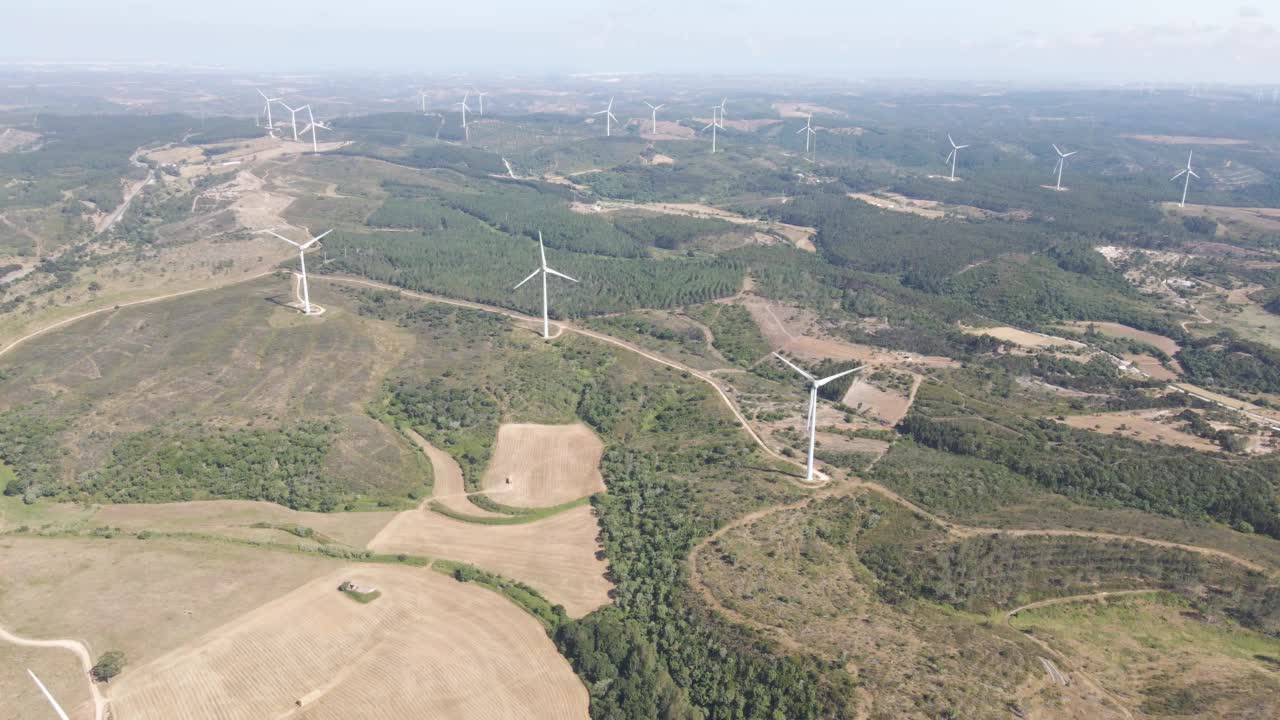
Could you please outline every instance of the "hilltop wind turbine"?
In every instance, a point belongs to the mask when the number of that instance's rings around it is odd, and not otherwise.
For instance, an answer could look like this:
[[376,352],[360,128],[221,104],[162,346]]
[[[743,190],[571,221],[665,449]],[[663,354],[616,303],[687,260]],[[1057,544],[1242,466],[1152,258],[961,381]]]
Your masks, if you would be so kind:
[[60,706],[49,691],[32,670],[28,669],[28,674],[35,683],[53,709],[61,720],[69,720],[67,715]]
[[822,379],[817,378],[788,360],[779,353],[775,352],[773,354],[798,373],[808,380],[810,385],[810,394],[808,406],[808,418],[807,425],[809,437],[805,482],[812,482],[814,471],[814,459],[816,428],[816,418],[818,391],[821,387],[841,377],[866,368],[866,365],[846,370]]
[[465,140],[469,141],[469,130],[468,130],[466,114],[470,109],[467,104],[470,94],[469,90],[464,96],[463,100],[458,104],[460,109],[461,117],[461,125],[464,132],[464,136]]
[[798,130],[796,134],[805,133],[806,147],[806,156],[811,152],[811,144],[815,145],[813,151],[816,156],[816,132],[811,125],[812,113],[807,116],[805,127]]
[[513,290],[517,289],[540,273],[542,274],[543,319],[543,339],[549,339],[549,327],[547,281],[547,275],[555,275],[577,284],[577,280],[547,266],[545,251],[541,232],[539,230],[540,267],[515,286]]
[[969,145],[957,145],[948,133],[947,137],[953,149],[946,160],[951,163],[951,171],[950,180],[954,182],[955,178],[956,162],[958,158],[958,150],[969,147]]
[[645,101],[644,103],[652,110],[652,133],[656,135],[657,131],[656,124],[656,114],[657,110],[665,106],[665,104],[653,105]]
[[614,98],[611,96],[609,103],[605,110],[599,111],[592,114],[595,115],[599,115],[604,114],[606,117],[606,137],[611,136],[611,123],[616,120],[616,118],[611,111],[613,106]]
[[260,90],[256,90],[265,101],[265,108],[267,120],[267,128],[270,132],[274,132],[272,121],[271,106],[273,102],[281,102],[283,98],[273,98],[269,97]]
[[271,230],[262,230],[298,248],[301,273],[301,282],[303,297],[303,313],[307,315],[312,314],[312,307],[309,302],[309,295],[305,263],[305,251],[324,237],[331,233],[332,229],[310,239],[306,242],[301,244],[287,238]]
[[722,129],[721,118],[716,114],[723,111],[723,103],[718,106],[712,106],[712,119],[710,123],[701,130],[704,131],[708,129],[712,129],[712,154],[716,153],[716,147],[717,137],[716,133],[717,129]]
[[1180,207],[1185,207],[1185,203],[1189,187],[1189,182],[1192,177],[1198,179],[1201,177],[1192,170],[1192,157],[1193,151],[1189,151],[1188,159],[1186,168],[1171,178],[1171,182],[1181,177],[1185,176],[1184,187]]
[[1052,146],[1059,157],[1056,169],[1057,177],[1056,190],[1061,191],[1062,189],[1061,183],[1062,175],[1065,163],[1065,159],[1077,153],[1079,151],[1074,151],[1067,153],[1063,153],[1054,143]]
[[309,109],[309,104],[297,108],[293,108],[281,101],[280,104],[291,112],[291,120],[293,139],[295,142],[299,141],[299,134],[296,121],[296,114],[304,109]]
[[479,100],[478,108],[479,112],[479,115],[483,117],[484,115],[483,97],[488,93],[479,91],[478,89],[473,88],[473,92],[478,96]]
[[314,153],[318,153],[317,130],[322,129],[332,131],[332,128],[322,123],[315,120],[309,105],[307,107],[309,122],[302,132],[304,136],[309,130],[312,134],[313,150]]

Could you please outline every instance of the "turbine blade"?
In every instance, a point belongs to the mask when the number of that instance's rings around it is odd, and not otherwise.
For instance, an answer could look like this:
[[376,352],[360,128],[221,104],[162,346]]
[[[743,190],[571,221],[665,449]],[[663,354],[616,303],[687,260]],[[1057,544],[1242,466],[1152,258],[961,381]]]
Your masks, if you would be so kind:
[[1067,153],[1062,157],[1069,157],[1074,155],[1078,153],[1080,151],[1073,151],[1068,153]]
[[817,380],[814,376],[797,366],[779,353],[775,351],[773,354],[779,359],[781,360],[788,366],[812,382]]
[[259,89],[256,91],[266,100],[270,101],[270,98],[264,93]]
[[956,145],[954,141],[948,132],[947,137],[949,143],[952,145],[953,149]]
[[970,147],[970,145],[960,145],[955,148],[956,150],[960,149],[964,149]]
[[1056,144],[1051,144],[1055,151],[1059,156],[1063,156],[1063,154]]
[[953,151],[949,154],[944,162],[949,163],[950,163],[952,159],[955,154],[955,150],[953,148]]
[[1196,173],[1194,171],[1188,170],[1187,172],[1193,177],[1200,180],[1200,176]]
[[1177,179],[1181,177],[1186,173],[1188,172],[1188,171],[1184,169],[1171,178],[1171,181]]
[[860,366],[833,375],[819,380],[814,381],[816,386],[820,387],[846,375],[863,369],[866,366]]
[[541,268],[536,270],[515,286],[514,285],[513,290],[517,289],[524,284],[535,277],[541,272]]
[[807,131],[808,129],[807,125],[806,127],[800,129],[796,131],[796,135]]
[[610,111],[606,110],[603,110],[596,112],[592,113],[592,115],[597,115],[604,114]]
[[66,714],[34,672],[28,669],[28,673],[61,720],[70,720]]
[[283,236],[269,229],[265,229],[258,232],[266,232],[297,247],[301,247],[298,243]]
[[545,253],[545,247],[541,231],[538,231],[539,247],[540,251],[541,269],[546,269],[547,265]]
[[578,283],[579,281],[567,275],[555,270],[550,268],[546,268],[546,273],[557,276],[573,282]]

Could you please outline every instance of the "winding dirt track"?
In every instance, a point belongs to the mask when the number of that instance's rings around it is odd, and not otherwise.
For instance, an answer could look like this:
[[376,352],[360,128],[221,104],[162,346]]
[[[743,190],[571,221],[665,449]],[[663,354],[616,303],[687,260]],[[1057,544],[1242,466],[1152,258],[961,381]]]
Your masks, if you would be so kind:
[[107,700],[99,691],[96,685],[88,676],[93,664],[88,648],[82,643],[76,640],[66,639],[44,640],[31,640],[15,635],[0,626],[0,640],[21,646],[27,647],[64,649],[75,654],[79,660],[83,671],[88,682],[94,705],[94,720],[104,720],[106,714]]

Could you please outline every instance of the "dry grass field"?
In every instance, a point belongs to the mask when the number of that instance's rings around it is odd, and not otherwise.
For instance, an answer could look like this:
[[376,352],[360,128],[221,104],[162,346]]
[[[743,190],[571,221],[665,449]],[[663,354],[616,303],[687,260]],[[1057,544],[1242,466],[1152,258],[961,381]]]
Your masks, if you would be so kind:
[[140,540],[122,535],[113,539],[83,538],[43,538],[8,535],[0,539],[0,615],[6,628],[20,636],[38,639],[71,638],[86,642],[94,657],[108,649],[123,650],[132,665],[145,663],[333,568],[336,562],[316,556],[281,552],[266,554],[262,550],[227,544],[185,542],[155,538]]
[[1150,143],[1168,145],[1205,145],[1224,146],[1248,144],[1247,140],[1219,137],[1186,136],[1153,134],[1130,134],[1123,137]]
[[842,401],[846,405],[864,411],[888,425],[896,425],[906,414],[910,407],[910,398],[906,395],[892,391],[887,391],[869,383],[861,378],[853,380]]
[[524,507],[544,507],[557,505],[606,490],[598,466],[603,452],[603,443],[587,425],[577,423],[569,425],[505,424],[499,427],[493,456],[482,480],[483,490],[500,495],[502,504]]
[[1064,326],[1078,332],[1084,332],[1090,327],[1094,327],[1100,334],[1112,337],[1135,340],[1151,345],[1171,356],[1180,351],[1181,347],[1177,342],[1165,336],[1137,329],[1115,322],[1074,321]]
[[579,617],[609,602],[610,583],[605,577],[607,563],[597,555],[601,548],[597,540],[599,530],[592,507],[580,506],[534,522],[512,525],[488,525],[454,520],[425,508],[400,513],[368,544],[370,549],[390,553],[408,553],[471,563],[534,587],[552,602],[563,605],[571,617]]
[[18,647],[0,640],[0,720],[30,720],[55,717],[46,701],[27,673],[27,669],[34,671],[68,714],[72,720],[93,720],[93,707],[88,688],[88,679],[82,671],[79,662],[73,653],[59,649]]
[[[110,688],[115,720],[181,719],[215,717],[231,720],[286,718],[329,720],[435,718],[459,720],[587,718],[588,693],[535,619],[498,594],[426,570],[397,567],[350,566],[333,571],[206,634],[153,661],[127,670]],[[382,596],[368,604],[357,602],[336,590],[345,579],[378,588]]]
[[326,513],[296,511],[270,502],[241,500],[213,500],[158,504],[101,505],[89,521],[90,525],[116,527],[132,532],[147,530],[155,532],[184,532],[208,534],[284,544],[297,544],[302,539],[275,529],[256,529],[249,526],[258,523],[288,526],[297,525],[309,528],[331,540],[352,547],[363,547],[395,516],[394,512],[360,512]]
[[998,326],[985,328],[975,328],[963,327],[962,330],[966,333],[989,336],[1005,342],[1029,349],[1039,349],[1060,348],[1081,349],[1087,347],[1083,344],[1073,340],[1021,330],[1006,326]]
[[1128,437],[1133,439],[1187,447],[1207,452],[1216,452],[1220,450],[1219,446],[1203,438],[1176,429],[1171,418],[1178,411],[1170,410],[1141,410],[1069,416],[1062,422],[1073,427]]
[[810,252],[816,252],[816,247],[813,243],[813,238],[816,233],[815,228],[753,218],[720,208],[700,203],[631,202],[627,201],[610,200],[591,203],[572,203],[570,209],[583,214],[612,212],[630,210],[640,210],[672,215],[717,219],[736,224],[755,226],[764,231],[774,233],[781,236],[798,248]]

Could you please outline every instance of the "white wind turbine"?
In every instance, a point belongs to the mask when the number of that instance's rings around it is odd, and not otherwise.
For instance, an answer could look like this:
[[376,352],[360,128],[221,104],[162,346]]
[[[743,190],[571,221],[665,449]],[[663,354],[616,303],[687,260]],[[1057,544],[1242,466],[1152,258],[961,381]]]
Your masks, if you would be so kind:
[[49,691],[32,670],[28,669],[28,673],[53,709],[61,720],[69,720],[67,715],[60,706]]
[[464,139],[469,141],[469,130],[467,124],[466,114],[470,109],[467,104],[470,94],[469,90],[464,96],[463,100],[459,103],[458,103],[461,115],[461,125],[464,132]]
[[808,406],[808,418],[807,425],[809,438],[805,482],[812,482],[814,471],[814,457],[816,433],[816,418],[818,391],[821,387],[841,377],[866,368],[866,365],[851,369],[820,379],[807,372],[788,360],[779,353],[774,352],[775,356],[810,382],[810,394]]
[[1056,168],[1057,180],[1055,189],[1061,192],[1062,188],[1061,183],[1062,175],[1065,163],[1065,159],[1077,153],[1079,151],[1074,151],[1067,153],[1063,153],[1054,143],[1052,146],[1059,157]]
[[1171,178],[1171,181],[1179,178],[1185,176],[1184,189],[1179,207],[1185,207],[1185,203],[1189,187],[1189,182],[1192,177],[1198,179],[1201,177],[1192,170],[1192,157],[1193,151],[1189,151],[1188,159],[1186,168]]
[[722,129],[721,118],[717,113],[722,113],[723,109],[723,103],[718,106],[712,106],[712,119],[710,123],[701,130],[704,132],[709,128],[712,132],[712,154],[716,153],[717,141],[716,129]]
[[657,134],[656,121],[656,112],[663,107],[665,107],[665,104],[653,105],[645,101],[644,103],[652,110],[652,133]]
[[951,171],[950,180],[954,181],[955,179],[956,162],[958,158],[958,150],[969,147],[969,145],[957,145],[948,133],[947,137],[953,149],[946,160],[951,163]]
[[[806,133],[806,156],[811,152],[811,144],[816,145],[816,132],[811,125],[812,114],[807,115],[806,126],[798,130],[796,134]],[[813,148],[814,155],[816,155],[816,147]]]
[[424,91],[420,91],[420,99],[422,112],[425,116],[427,113],[427,105],[426,103],[428,94]]
[[478,107],[479,115],[483,117],[484,113],[483,97],[489,93],[479,91],[478,89],[473,88],[473,92],[477,95],[479,100]]
[[305,251],[324,237],[331,233],[332,229],[325,232],[318,236],[313,237],[306,242],[301,244],[287,238],[269,229],[262,231],[268,233],[298,248],[301,273],[301,283],[303,298],[303,313],[308,315],[312,314],[312,307],[309,302],[309,294],[305,263]]
[[609,103],[605,110],[599,111],[592,114],[595,115],[599,115],[604,114],[606,117],[606,135],[608,138],[611,134],[611,123],[617,119],[612,113],[612,109],[614,98],[611,96]]
[[271,106],[273,102],[281,102],[283,98],[273,98],[269,97],[260,90],[256,90],[265,101],[265,109],[267,121],[267,129],[274,134],[274,129],[272,121]]
[[309,131],[311,132],[313,145],[313,152],[318,154],[317,130],[322,129],[332,131],[332,128],[322,123],[315,120],[309,105],[304,107],[307,107],[309,122],[302,132],[303,136]]
[[291,112],[291,123],[294,142],[299,141],[299,134],[296,121],[296,114],[304,109],[309,109],[309,105],[305,105],[297,108],[293,108],[281,101],[281,105]]
[[543,333],[544,339],[549,339],[549,321],[548,310],[547,275],[555,275],[577,284],[577,280],[547,266],[545,250],[540,230],[539,232],[540,267],[515,286],[513,290],[517,289],[540,273],[542,274],[543,319]]

